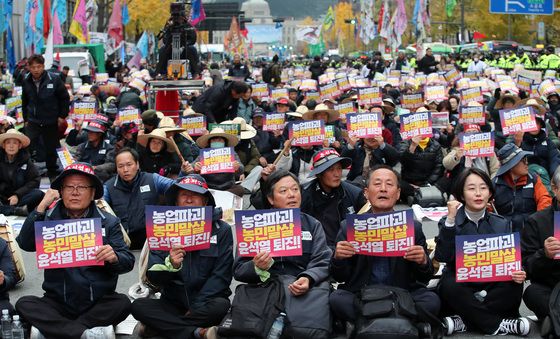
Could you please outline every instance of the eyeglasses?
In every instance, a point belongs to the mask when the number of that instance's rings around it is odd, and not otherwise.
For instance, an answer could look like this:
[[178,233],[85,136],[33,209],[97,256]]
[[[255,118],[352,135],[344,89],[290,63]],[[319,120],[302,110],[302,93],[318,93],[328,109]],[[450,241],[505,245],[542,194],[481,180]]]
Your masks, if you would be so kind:
[[521,160],[524,164],[528,164],[528,159],[529,158],[525,157]]
[[77,186],[66,185],[62,186],[62,190],[68,191],[72,193],[75,191],[76,191],[80,194],[86,193],[85,192],[89,189],[94,187],[92,186],[80,186],[82,185]]

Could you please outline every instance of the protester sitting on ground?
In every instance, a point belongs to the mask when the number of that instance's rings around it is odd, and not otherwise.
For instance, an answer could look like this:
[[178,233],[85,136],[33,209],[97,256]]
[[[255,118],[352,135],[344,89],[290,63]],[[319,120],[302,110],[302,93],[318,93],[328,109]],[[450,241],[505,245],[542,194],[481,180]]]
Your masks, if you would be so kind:
[[103,182],[107,180],[115,173],[114,152],[114,146],[105,138],[107,130],[106,126],[100,121],[94,120],[89,122],[87,126],[83,128],[87,133],[87,140],[79,145],[78,146],[75,153],[75,157],[78,162],[88,163],[93,166],[95,173]]
[[316,152],[313,157],[313,169],[309,175],[317,177],[303,186],[301,210],[317,219],[323,227],[327,241],[327,245],[333,249],[335,245],[335,240],[340,227],[340,222],[345,220],[347,214],[355,214],[362,208],[366,201],[362,193],[361,189],[343,180],[342,172],[352,164],[351,158],[342,157],[332,148],[325,148]]
[[159,205],[160,198],[173,183],[173,180],[162,176],[156,173],[148,173],[140,170],[139,155],[135,149],[127,148],[123,148],[115,156],[117,175],[107,181],[104,186],[104,194],[103,199],[111,206],[115,213],[119,218],[131,241],[130,249],[141,249],[146,239],[145,205]]
[[157,173],[163,176],[170,177],[177,176],[180,170],[181,164],[173,144],[170,139],[166,137],[165,131],[161,129],[154,129],[151,133],[139,135],[137,138],[137,144],[143,148],[139,148],[140,160],[140,166],[141,170],[150,173]]
[[[244,195],[244,188],[240,185],[236,184],[236,180],[244,173],[244,168],[238,155],[234,152],[235,159],[233,165],[235,172],[233,173],[225,173],[203,174],[202,176],[206,181],[211,189],[222,190],[226,190],[241,197]],[[235,147],[238,143],[238,138],[231,134],[226,133],[222,128],[216,127],[209,133],[198,138],[196,143],[201,149],[212,148]],[[195,161],[193,165],[195,173],[200,173],[202,166],[202,158],[199,156]]]
[[[285,311],[295,338],[328,338],[330,326],[330,316],[328,306],[328,297],[330,286],[327,281],[328,275],[328,265],[332,252],[327,245],[324,231],[319,221],[305,213],[301,213],[302,242],[303,252],[301,256],[284,257],[274,260],[268,252],[261,252],[253,258],[245,257],[237,257],[234,266],[234,276],[236,280],[245,283],[259,283],[267,280],[272,276],[279,276],[285,286]],[[296,176],[286,171],[275,171],[267,180],[262,194],[267,198],[267,208],[299,208],[301,204],[301,195],[300,186]]]
[[40,175],[38,170],[30,156],[27,149],[30,143],[30,139],[22,133],[13,129],[9,129],[6,133],[0,134],[0,213],[6,215],[16,215],[27,216],[28,212],[33,211],[43,198],[44,193],[39,189],[40,183]]
[[304,120],[320,120],[324,121],[325,127],[330,126],[333,130],[333,134],[335,141],[331,143],[325,141],[324,147],[331,147],[335,149],[340,152],[344,142],[340,128],[335,124],[338,120],[340,115],[338,111],[330,108],[324,104],[318,104],[314,110],[309,110],[302,116]]
[[[560,169],[557,169],[552,178],[552,188],[554,195],[552,205],[541,211],[534,213],[529,217],[521,234],[521,245],[523,262],[523,266],[527,272],[527,278],[531,280],[531,284],[527,286],[523,295],[523,299],[528,308],[533,311],[541,322],[551,314],[551,296],[555,287],[560,281],[560,276],[559,263],[556,259],[560,252],[560,241],[555,235],[555,214],[559,212],[560,186]],[[541,333],[543,337],[547,337],[551,332],[549,319],[542,323],[542,329]],[[556,301],[552,309],[557,307]]]
[[253,127],[255,128],[257,133],[253,140],[258,148],[259,152],[264,159],[259,159],[259,163],[273,163],[277,156],[274,150],[276,149],[280,149],[282,144],[281,139],[282,130],[274,131],[263,131],[263,121],[264,113],[261,108],[258,108],[253,111],[252,120]]
[[17,282],[16,269],[14,263],[13,255],[7,241],[0,237],[0,310],[7,309],[12,316],[15,313],[14,308],[9,299],[9,294],[8,292],[14,288]]
[[[495,154],[488,157],[472,157],[465,155],[465,152],[463,148],[459,147],[459,136],[456,136],[452,144],[452,148],[443,159],[443,165],[447,171],[439,182],[438,186],[447,193],[451,193],[452,186],[462,171],[466,168],[478,168],[485,172],[493,179],[495,177],[500,165],[499,161]],[[480,133],[481,131],[479,125],[467,124],[469,125],[464,125],[464,133]]]
[[[175,123],[171,118],[167,117],[163,117],[159,123],[158,128],[163,130],[166,134],[167,138],[174,141],[176,145],[184,160],[188,162],[192,162],[198,157],[200,150],[192,138],[186,133],[184,128],[177,127]],[[192,111],[192,109],[188,109],[187,111]]]
[[533,154],[518,148],[515,144],[509,143],[498,151],[497,155],[501,165],[493,181],[494,188],[496,192],[494,203],[495,212],[504,217],[511,222],[513,231],[516,232],[521,232],[528,217],[535,212],[543,210],[551,205],[551,198],[547,190],[539,176],[528,172],[528,162],[527,157]]
[[428,137],[423,138],[416,136],[409,140],[403,141],[398,148],[400,156],[402,177],[401,194],[401,200],[406,203],[410,203],[410,201],[414,196],[416,190],[423,186],[432,185],[436,184],[443,174],[443,167],[442,163],[443,157],[442,149],[439,143],[432,138]]
[[[467,168],[459,176],[453,190],[453,195],[455,199],[448,202],[448,215],[439,221],[439,234],[436,241],[435,260],[446,264],[440,281],[439,290],[444,309],[448,310],[452,315],[444,319],[447,329],[447,335],[468,330],[477,330],[488,335],[504,335],[508,334],[527,335],[530,330],[530,324],[527,319],[519,316],[519,309],[526,275],[524,271],[514,271],[511,277],[512,281],[480,283],[456,282],[456,236],[471,235],[477,235],[508,234],[512,232],[510,222],[505,218],[487,211],[488,204],[498,193],[494,191],[490,177],[483,171],[477,168]],[[485,291],[480,300],[474,294]]]
[[51,189],[47,190],[43,199],[37,207],[26,219],[16,240],[23,251],[36,252],[35,222],[57,220],[101,218],[103,245],[96,250],[96,260],[105,265],[49,269],[45,269],[43,287],[45,293],[43,297],[31,296],[21,297],[16,304],[16,310],[32,327],[31,338],[60,338],[64,339],[91,338],[97,335],[105,337],[114,337],[113,326],[121,322],[129,315],[131,305],[127,296],[115,292],[119,275],[131,271],[135,260],[124,241],[118,218],[97,208],[94,200],[103,197],[103,184],[95,174],[91,166],[83,163],[75,163],[68,166],[51,184]]
[[[357,310],[355,306],[359,303],[360,293],[365,286],[376,285],[388,285],[398,287],[410,291],[412,298],[419,307],[434,315],[439,314],[440,300],[436,293],[427,289],[426,285],[432,277],[433,271],[433,265],[428,255],[426,241],[420,222],[414,221],[415,244],[409,248],[403,257],[381,257],[361,255],[356,254],[355,248],[347,239],[347,233],[346,220],[343,220],[336,239],[336,248],[330,264],[330,271],[333,278],[342,284],[330,295],[329,302],[333,313],[338,319],[354,323],[358,318]],[[392,212],[399,199],[400,192],[399,179],[397,172],[387,165],[376,165],[369,170],[366,181],[365,195],[372,207],[367,213],[381,213]]]
[[212,219],[211,243],[209,249],[187,252],[180,246],[175,246],[169,251],[150,251],[147,275],[149,281],[163,291],[160,299],[143,298],[135,300],[132,306],[132,315],[141,322],[140,334],[143,338],[160,335],[170,339],[183,338],[216,338],[214,326],[218,326],[230,307],[230,302],[228,298],[231,294],[230,286],[232,279],[233,253],[233,238],[230,226],[222,220],[222,211],[216,204],[205,180],[200,175],[191,174],[175,181],[165,194],[169,206],[193,207],[211,206],[213,210]]
[[486,111],[489,112],[493,122],[494,122],[495,134],[495,138],[496,148],[499,149],[503,147],[506,142],[506,138],[503,134],[500,116],[498,111],[505,109],[509,109],[513,108],[518,104],[521,99],[516,95],[514,95],[508,92],[502,93],[500,88],[497,88],[494,93],[494,95],[487,105],[486,107]]
[[122,149],[126,147],[134,149],[138,148],[137,147],[137,137],[139,130],[137,125],[134,121],[129,123],[125,123],[120,126],[118,130],[117,138],[114,146],[115,148],[115,153],[118,153]]
[[164,116],[163,113],[151,109],[144,111],[141,115],[142,123],[144,127],[144,134],[152,133],[151,132],[158,127],[161,120]]
[[[352,158],[352,165],[346,179],[361,188],[365,188],[365,179],[370,169],[377,165],[385,164],[391,167],[395,166],[399,163],[400,155],[396,149],[389,143],[385,142],[385,138],[384,139],[383,135],[370,138],[361,138],[349,137],[346,145],[343,149],[342,156]],[[382,130],[387,132],[387,129]]]

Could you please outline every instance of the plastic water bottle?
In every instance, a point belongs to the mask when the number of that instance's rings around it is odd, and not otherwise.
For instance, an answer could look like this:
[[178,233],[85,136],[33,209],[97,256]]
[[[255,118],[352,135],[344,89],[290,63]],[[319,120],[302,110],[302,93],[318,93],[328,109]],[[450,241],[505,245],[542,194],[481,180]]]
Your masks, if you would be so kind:
[[3,308],[2,313],[1,323],[2,331],[2,338],[5,339],[12,339],[11,320],[9,313],[9,310]]
[[12,329],[12,339],[24,339],[24,331],[22,323],[20,322],[19,315],[15,315],[13,316]]
[[487,292],[484,290],[480,290],[482,291],[476,292],[474,294],[475,298],[480,302],[484,302],[486,295],[487,297]]
[[275,320],[269,332],[267,339],[279,339],[281,336],[283,330],[284,324],[284,319],[286,315],[285,313],[281,312],[280,314]]

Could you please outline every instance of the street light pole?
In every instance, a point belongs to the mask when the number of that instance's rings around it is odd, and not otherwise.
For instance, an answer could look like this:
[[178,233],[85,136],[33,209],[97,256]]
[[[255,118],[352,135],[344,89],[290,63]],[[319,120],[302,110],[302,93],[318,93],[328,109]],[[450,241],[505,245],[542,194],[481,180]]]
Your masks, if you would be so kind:
[[460,42],[462,45],[465,41],[464,35],[465,29],[465,1],[467,0],[461,0],[461,27],[460,38]]

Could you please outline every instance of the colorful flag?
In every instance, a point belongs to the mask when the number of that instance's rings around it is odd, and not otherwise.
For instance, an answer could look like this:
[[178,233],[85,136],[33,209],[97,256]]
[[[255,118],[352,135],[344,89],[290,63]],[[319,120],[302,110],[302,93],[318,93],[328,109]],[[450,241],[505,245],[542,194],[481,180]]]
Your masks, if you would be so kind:
[[[33,34],[34,36],[34,31],[32,27],[32,25],[25,25],[24,43],[24,47],[31,48],[34,39]],[[24,15],[24,22],[26,22],[30,23],[33,14],[33,10],[34,0],[27,0],[26,5],[26,9]],[[30,51],[31,53],[34,51]]]
[[72,21],[70,27],[69,32],[77,38],[78,42],[85,43],[89,42],[89,36],[87,19],[86,14],[86,5],[85,0],[78,0],[76,3],[73,14]]
[[406,32],[408,17],[407,19],[405,4],[404,5],[404,0],[397,0],[397,8],[394,17],[396,17],[395,22],[394,28],[394,32],[397,37],[397,38],[400,42],[401,36]]
[[122,9],[122,23],[125,27],[130,21],[130,19],[128,5],[126,1],[127,0],[124,0],[124,3]]
[[47,40],[46,47],[44,55],[45,62],[45,66],[48,70],[52,65],[53,61],[54,48],[53,41],[53,31],[52,29],[47,37]]
[[67,19],[67,0],[55,0],[53,7],[53,11],[56,11],[59,20],[61,24],[65,23]]
[[202,2],[202,0],[193,0],[191,6],[191,11],[190,15],[191,19],[191,23],[193,26],[206,19],[206,16]]
[[234,53],[239,53],[243,52],[243,38],[240,31],[236,16],[233,16],[229,31],[226,34],[224,38],[224,46],[225,50]]
[[7,56],[8,66],[10,73],[14,74],[13,73],[16,68],[16,64],[15,51],[13,43],[13,40],[11,28],[9,24],[7,26],[7,35],[6,50]]
[[51,29],[51,5],[50,0],[43,0],[43,14],[42,12],[43,20],[43,31],[42,33],[44,38],[47,39],[50,33]]
[[137,50],[139,50],[144,58],[146,58],[149,54],[149,39],[148,34],[145,30],[142,35],[138,41],[136,45]]
[[122,12],[122,8],[120,4],[120,0],[115,0],[111,16],[109,20],[108,29],[108,35],[115,40],[115,45],[118,46],[123,40]]
[[457,1],[455,0],[446,0],[446,13],[448,17],[451,17],[453,14],[453,12],[457,4]]
[[52,28],[53,34],[53,43],[54,45],[63,44],[64,42],[63,36],[61,28],[61,24],[58,17],[58,12],[55,11],[53,14]]
[[380,11],[380,15],[382,14],[382,16],[379,25],[380,25],[379,32],[380,36],[386,39],[390,39],[391,35],[391,29],[390,31],[391,23],[391,17],[390,13],[389,0],[384,0],[382,7],[382,13]]
[[44,45],[43,28],[43,10],[42,1],[40,0],[36,0],[37,5],[36,10],[36,12],[34,17],[35,21],[35,33],[34,37],[35,51],[39,53],[42,49]]
[[326,32],[327,31],[328,31],[334,26],[335,20],[334,10],[333,10],[332,6],[329,6],[329,8],[325,17],[323,21],[322,30]]
[[97,10],[98,8],[96,0],[88,0],[86,4],[86,15],[88,28],[92,25],[93,21],[97,14]]

